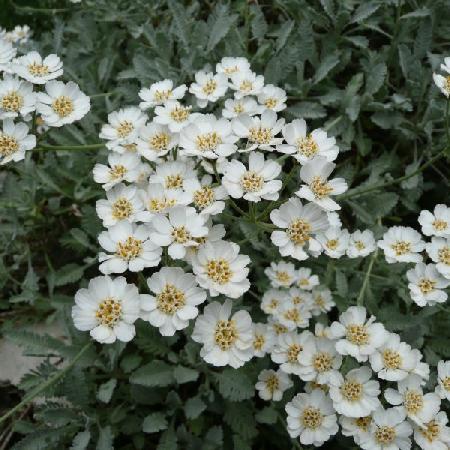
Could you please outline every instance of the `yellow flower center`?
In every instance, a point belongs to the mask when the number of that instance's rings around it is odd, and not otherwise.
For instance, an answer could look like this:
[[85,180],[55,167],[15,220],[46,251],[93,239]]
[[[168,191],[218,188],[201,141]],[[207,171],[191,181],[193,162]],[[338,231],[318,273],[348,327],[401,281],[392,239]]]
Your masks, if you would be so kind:
[[310,158],[314,156],[319,150],[319,148],[317,144],[311,135],[309,135],[303,138],[300,138],[296,141],[298,154],[299,153],[308,158]]
[[137,149],[137,144],[130,143],[132,144],[126,144],[122,145],[125,149],[126,151],[134,153]]
[[120,138],[124,138],[128,136],[134,129],[134,125],[129,121],[125,120],[120,123],[116,130],[117,134]]
[[386,426],[381,426],[376,429],[375,434],[375,438],[378,443],[386,445],[390,444],[395,440],[396,436],[396,432],[394,427]]
[[174,174],[166,176],[165,181],[165,187],[168,189],[178,189],[183,187],[183,180],[184,182],[182,175],[178,173],[179,174]]
[[69,97],[64,95],[55,99],[52,104],[52,108],[54,111],[60,118],[64,118],[69,116],[74,110],[74,104],[73,100]]
[[298,356],[303,349],[304,348],[300,345],[295,343],[289,346],[287,353],[287,359],[289,363],[293,363],[298,362]]
[[195,205],[198,209],[202,210],[209,206],[214,202],[215,198],[214,190],[209,186],[202,186],[201,188],[194,192],[193,200]]
[[114,219],[119,220],[128,218],[133,212],[133,207],[131,202],[127,199],[123,197],[120,197],[113,203],[112,208],[112,215]]
[[110,168],[109,173],[111,180],[114,180],[123,178],[127,172],[127,170],[125,166],[118,164],[120,165],[115,165]]
[[349,325],[346,330],[346,339],[353,344],[360,346],[368,344],[369,340],[369,335],[367,329],[364,325]]
[[117,244],[116,253],[119,257],[123,259],[128,261],[137,257],[141,255],[143,249],[142,245],[142,241],[137,239],[130,235],[126,240]]
[[240,102],[236,102],[233,108],[233,109],[236,114],[240,114],[244,112],[244,107],[242,103]]
[[172,94],[172,90],[168,89],[170,90],[156,90],[156,92],[154,94],[154,100],[159,103],[164,102],[171,98]]
[[436,281],[429,279],[424,278],[419,281],[418,286],[420,290],[423,294],[426,294],[431,292],[435,289]]
[[365,432],[367,432],[372,421],[372,420],[371,416],[365,416],[367,417],[362,417],[355,419],[355,423],[358,428]]
[[122,310],[121,303],[117,300],[113,298],[106,298],[100,303],[96,312],[96,318],[99,324],[107,326],[111,328],[115,326],[121,316]]
[[399,369],[402,365],[402,360],[401,356],[398,352],[388,349],[386,349],[383,353],[383,360],[385,368],[392,370],[394,370]]
[[179,289],[171,284],[166,284],[161,292],[156,297],[157,304],[157,308],[162,312],[171,316],[181,308],[185,306],[186,300],[184,292]]
[[301,286],[309,286],[310,283],[308,278],[302,278],[298,281],[298,285]]
[[[439,261],[440,262],[446,265],[450,265],[450,247],[444,247],[438,251],[438,255]],[[0,147],[1,149],[1,144]]]
[[267,380],[266,381],[266,386],[270,393],[273,395],[274,392],[279,389],[279,380],[276,374],[272,374],[274,375],[269,376]]
[[411,249],[411,243],[406,241],[398,241],[391,245],[391,247],[397,256],[399,256],[407,254]]
[[184,122],[189,118],[191,110],[191,107],[186,107],[179,105],[181,106],[176,106],[175,108],[170,111],[170,116],[172,120],[178,123],[180,123]]
[[360,251],[364,250],[366,247],[362,241],[358,240],[354,242],[355,247]]
[[258,334],[254,336],[256,337],[255,338],[253,342],[253,346],[255,350],[260,351],[261,351],[265,343],[265,339],[264,335]]
[[250,92],[253,88],[253,84],[251,81],[247,80],[243,80],[240,85],[239,88],[239,90],[245,93],[246,93]]
[[170,142],[170,138],[168,133],[164,132],[159,132],[161,133],[155,133],[149,140],[149,144],[152,149],[157,152],[159,152],[167,150]]
[[411,390],[408,390],[405,395],[404,404],[405,408],[409,414],[415,414],[421,410],[423,406],[423,395],[419,392]]
[[214,337],[216,345],[217,345],[224,351],[228,350],[236,340],[238,336],[237,328],[233,320],[219,320],[216,325]]
[[279,301],[275,299],[272,299],[270,303],[268,304],[268,308],[272,310],[276,310],[277,309],[279,305]]
[[325,307],[325,301],[321,294],[317,294],[314,299],[314,301],[315,305],[322,309],[323,308]]
[[168,200],[164,198],[152,198],[148,203],[148,210],[154,212],[160,212],[164,211],[167,207],[174,206],[175,202],[175,200]]
[[323,199],[323,198],[328,196],[333,190],[327,182],[322,180],[320,176],[314,176],[313,180],[309,186],[314,195],[316,199]]
[[337,247],[339,243],[339,240],[337,239],[331,239],[326,242],[326,247],[331,250],[336,250]]
[[19,150],[19,143],[16,138],[13,137],[2,133],[0,131],[0,155],[4,157],[10,156],[14,153]]
[[222,140],[219,134],[216,131],[208,133],[202,134],[197,136],[196,141],[197,148],[201,151],[211,151],[216,150],[219,145],[222,144]]
[[38,62],[34,62],[29,65],[28,66],[28,72],[34,76],[38,77],[42,77],[49,74],[49,68],[47,65],[36,63]]
[[232,272],[229,263],[224,259],[217,259],[213,260],[209,260],[206,265],[206,270],[207,276],[215,282],[222,285],[228,283],[232,276]]
[[303,412],[301,417],[301,421],[304,427],[310,429],[314,430],[318,428],[322,425],[323,421],[323,416],[320,409],[312,407],[307,407]]
[[202,90],[204,94],[209,95],[213,94],[215,91],[217,87],[217,83],[215,80],[211,79],[210,79],[203,85]]
[[450,391],[450,377],[447,377],[441,380],[443,386],[445,390]]
[[172,239],[173,237],[174,242],[181,244],[184,244],[190,240],[191,240],[191,236],[189,232],[186,228],[185,226],[181,226],[177,227],[174,227],[171,233]]
[[313,365],[315,369],[318,373],[322,373],[327,371],[331,369],[332,367],[332,356],[327,352],[318,352],[315,356],[313,360]]
[[273,98],[267,98],[264,102],[265,107],[269,109],[272,109],[276,107],[278,102],[275,98],[271,97]]
[[447,229],[448,225],[448,224],[446,221],[438,219],[436,219],[432,224],[435,230],[438,231],[443,231]]
[[273,325],[273,330],[274,330],[276,335],[278,336],[280,335],[288,332],[288,328],[282,324],[276,323],[274,324]]
[[228,74],[232,74],[238,72],[238,70],[239,70],[237,66],[235,65],[236,66],[231,66],[224,69],[224,73]]
[[310,234],[312,230],[311,224],[302,219],[296,219],[292,221],[287,230],[287,234],[292,242],[297,245],[304,245],[310,238]]
[[422,428],[418,428],[419,432],[424,436],[427,441],[431,443],[432,442],[437,438],[439,437],[440,433],[440,427],[438,423],[433,420],[428,423]]
[[359,401],[363,394],[363,388],[362,384],[353,380],[349,380],[344,382],[342,386],[340,387],[340,391],[343,397],[348,401],[352,402]]
[[8,112],[18,112],[23,105],[24,104],[24,100],[22,95],[21,95],[16,91],[12,91],[4,95],[2,99],[1,104],[2,109],[3,109]]
[[283,317],[287,320],[295,323],[296,324],[297,324],[302,321],[302,317],[298,309],[296,308],[293,308],[286,310],[283,315]]
[[276,279],[282,284],[290,284],[291,280],[291,276],[285,271],[277,271],[276,274]]
[[241,176],[240,182],[241,186],[245,192],[257,192],[261,190],[264,184],[264,178],[255,172],[251,171],[247,171]]
[[259,127],[252,127],[249,131],[249,135],[248,139],[252,142],[254,142],[258,144],[266,144],[264,145],[270,144],[270,143],[272,139],[272,132],[271,128]]

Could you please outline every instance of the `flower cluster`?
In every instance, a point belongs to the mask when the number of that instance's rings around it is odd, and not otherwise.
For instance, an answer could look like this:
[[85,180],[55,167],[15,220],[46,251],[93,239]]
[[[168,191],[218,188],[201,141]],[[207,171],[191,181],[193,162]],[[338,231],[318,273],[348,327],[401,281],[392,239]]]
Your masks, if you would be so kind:
[[8,42],[15,45],[22,45],[28,43],[33,33],[28,25],[16,25],[13,30],[8,31],[4,29],[0,28],[0,39],[3,39]]
[[90,99],[81,91],[76,83],[72,82],[65,83],[57,80],[63,73],[63,63],[57,55],[53,54],[43,57],[37,51],[32,51],[19,56],[14,43],[21,43],[27,40],[30,34],[29,27],[17,27],[13,32],[0,34],[0,119],[2,123],[0,131],[0,165],[24,159],[25,152],[36,147],[36,132],[51,127],[58,127],[75,122],[85,116],[90,109]]

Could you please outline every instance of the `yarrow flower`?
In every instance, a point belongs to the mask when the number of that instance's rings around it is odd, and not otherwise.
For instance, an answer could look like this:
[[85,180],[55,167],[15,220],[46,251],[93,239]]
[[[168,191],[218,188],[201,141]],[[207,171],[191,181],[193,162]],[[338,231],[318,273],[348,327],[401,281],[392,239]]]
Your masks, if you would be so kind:
[[265,400],[280,401],[285,391],[293,386],[293,384],[288,375],[279,370],[278,371],[270,370],[263,370],[258,376],[258,381],[255,386],[255,387],[258,392],[259,397]]
[[384,234],[383,239],[378,242],[378,246],[384,250],[386,260],[388,263],[403,262],[413,262],[417,263],[422,261],[422,257],[419,253],[425,249],[425,244],[420,233],[409,227],[396,226],[391,228]]
[[433,78],[436,85],[445,96],[449,99],[450,93],[450,57],[444,58],[444,63],[440,65],[441,70],[448,74],[444,76],[439,74],[433,73]]
[[187,89],[186,85],[184,84],[174,88],[174,84],[172,80],[166,79],[150,85],[150,88],[143,88],[139,93],[139,97],[143,100],[138,106],[143,110],[165,104],[170,100],[179,100],[183,98]]
[[22,78],[34,84],[42,85],[61,76],[63,73],[63,63],[57,55],[51,54],[43,58],[38,52],[32,51],[23,56],[15,59],[12,65],[12,71]]

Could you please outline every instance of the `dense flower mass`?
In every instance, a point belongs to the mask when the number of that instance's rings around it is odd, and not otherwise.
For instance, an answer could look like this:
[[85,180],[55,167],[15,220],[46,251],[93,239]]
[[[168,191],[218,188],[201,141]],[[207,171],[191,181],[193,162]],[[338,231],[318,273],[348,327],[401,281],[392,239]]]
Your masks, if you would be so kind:
[[[198,71],[190,87],[167,79],[142,88],[139,106],[128,106],[110,113],[100,133],[109,151],[107,162],[94,166],[93,179],[105,189],[105,198],[97,201],[96,210],[106,229],[99,234],[101,271],[105,276],[92,280],[88,288],[79,290],[72,313],[75,326],[103,344],[133,339],[135,322],[139,317],[167,337],[181,331],[200,345],[199,354],[209,365],[239,368],[254,358],[268,357],[275,367],[261,371],[256,386],[260,399],[279,402],[286,396],[287,432],[304,445],[321,446],[342,428],[342,434],[353,437],[357,445],[368,450],[411,449],[411,435],[424,450],[440,443],[450,446],[446,414],[440,410],[441,399],[450,397],[450,369],[448,363],[439,362],[437,393],[425,392],[430,370],[421,353],[389,331],[359,303],[335,315],[336,320],[330,323],[327,314],[336,306],[331,292],[307,264],[311,258],[376,258],[381,248],[388,263],[414,264],[405,271],[412,301],[422,307],[446,302],[450,275],[450,210],[445,204],[421,213],[418,221],[427,240],[413,227],[397,226],[380,231],[344,229],[336,211],[340,211],[339,196],[349,188],[344,178],[332,175],[339,152],[336,140],[323,128],[311,129],[302,118],[287,122],[281,115],[286,107],[287,95],[283,89],[264,83],[264,77],[253,72],[246,58],[225,57],[216,67],[216,72]],[[29,83],[45,83],[45,91],[38,93],[36,110],[50,126],[59,126],[83,116],[90,105],[76,86],[53,80],[63,68],[59,58],[32,53],[16,59],[12,67]],[[272,244],[273,262],[262,270],[268,280],[255,280],[256,264],[241,247],[253,239],[251,226],[265,233]],[[17,137],[17,152],[28,150],[26,129],[15,132],[11,117],[29,114],[34,108],[24,101],[5,120],[4,132]],[[150,293],[139,293],[136,286],[109,274],[139,273]],[[249,295],[256,297],[267,320],[258,323],[250,314],[246,302]],[[237,218],[251,228],[235,243],[229,236],[240,227]],[[0,46],[0,62],[15,57],[6,43]],[[30,91],[21,82],[5,78],[20,93]],[[252,290],[253,284],[270,286],[260,296]],[[292,388],[302,385],[305,392],[294,393]],[[231,222],[235,231],[223,225]],[[5,140],[4,149],[13,145]]]

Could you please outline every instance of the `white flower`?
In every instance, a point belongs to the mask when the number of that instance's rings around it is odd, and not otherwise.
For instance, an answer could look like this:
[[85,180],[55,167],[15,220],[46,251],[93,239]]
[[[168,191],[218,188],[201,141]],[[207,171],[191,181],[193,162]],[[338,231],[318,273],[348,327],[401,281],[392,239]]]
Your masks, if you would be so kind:
[[215,102],[220,98],[224,96],[228,88],[228,79],[226,75],[222,73],[213,74],[212,72],[207,73],[203,71],[200,71],[195,74],[195,82],[190,85],[189,92],[195,95],[197,100],[197,104],[201,109],[207,106],[208,102]]
[[290,288],[287,292],[287,303],[291,303],[295,305],[303,305],[306,309],[311,310],[313,307],[313,299],[311,293],[294,286]]
[[423,381],[417,375],[412,375],[398,382],[398,391],[391,388],[386,389],[384,393],[385,399],[392,405],[401,407],[404,411],[407,417],[420,426],[431,421],[439,411],[441,401],[438,395],[434,393],[430,393],[424,394],[421,385]]
[[329,312],[335,305],[335,303],[332,299],[331,291],[329,289],[321,287],[313,288],[312,295],[313,299],[312,308],[312,313],[314,316]]
[[127,149],[126,144],[134,144],[139,134],[141,128],[147,122],[147,117],[139,108],[133,107],[128,107],[110,113],[108,116],[108,123],[103,125],[99,137],[108,141],[105,145],[110,149],[122,153]]
[[330,211],[326,211],[327,216],[330,226],[331,227],[335,227],[342,228],[342,222],[340,218],[338,213]]
[[149,228],[145,225],[136,225],[124,220],[112,226],[108,230],[101,232],[98,238],[101,247],[109,253],[100,252],[99,257],[100,264],[99,269],[103,274],[122,273],[129,269],[132,272],[140,272],[146,267],[154,267],[158,265],[161,259],[162,248],[149,240]]
[[72,309],[72,318],[76,329],[83,331],[89,331],[92,338],[101,343],[113,343],[117,340],[125,342],[131,341],[135,335],[135,328],[134,323],[139,317],[139,301],[140,296],[137,287],[133,284],[128,284],[124,276],[113,279],[108,276],[101,276],[90,280],[88,288],[79,289],[75,296],[75,304]]
[[180,145],[183,154],[190,156],[196,156],[211,159],[216,159],[220,157],[227,157],[237,150],[235,143],[239,138],[232,133],[231,123],[226,119],[222,118],[218,119],[211,113],[206,115],[199,115],[188,125],[181,131],[180,138]]
[[264,85],[264,76],[260,75],[257,75],[249,70],[250,71],[239,71],[231,74],[230,79],[230,88],[235,91],[235,98],[239,99],[245,96],[252,95],[258,95],[261,91]]
[[421,449],[426,450],[448,450],[450,447],[450,429],[447,425],[448,421],[447,414],[443,411],[439,411],[432,420],[422,426],[414,425],[414,440]]
[[202,314],[196,320],[191,339],[204,345],[199,354],[206,362],[215,366],[222,366],[229,365],[234,368],[239,368],[252,358],[253,354],[252,343],[253,337],[252,321],[249,312],[242,310],[231,315],[232,302],[228,300],[222,305],[217,302],[212,302],[205,307]]
[[13,30],[9,33],[11,39],[13,43],[19,44],[23,44],[27,43],[30,38],[31,38],[32,32],[29,26],[27,25],[16,25]]
[[328,384],[332,376],[335,375],[341,366],[342,362],[342,356],[337,353],[335,347],[334,342],[323,337],[314,337],[314,339],[310,339],[304,344],[299,361],[300,364],[299,373],[300,378],[304,381],[313,381],[318,384]]
[[148,88],[144,88],[139,91],[139,97],[143,100],[138,106],[143,110],[164,104],[170,100],[179,100],[183,98],[187,89],[186,85],[181,85],[175,88],[172,80],[167,79],[154,83]]
[[157,106],[155,109],[155,113],[154,122],[168,126],[170,131],[174,133],[178,133],[193,120],[198,114],[191,114],[191,106],[185,106],[177,101],[170,100],[162,106]]
[[444,361],[442,360],[438,362],[437,368],[438,372],[437,380],[438,384],[436,388],[436,393],[441,397],[439,398],[450,400],[450,361]]
[[375,251],[377,245],[374,236],[373,232],[369,230],[359,231],[361,230],[357,230],[351,234],[350,237],[347,250],[347,256],[350,258],[364,257]]
[[275,335],[277,340],[278,339],[280,335],[281,336],[290,332],[287,327],[279,323],[275,317],[273,316],[269,316],[267,321],[268,327]]
[[193,207],[177,206],[169,210],[167,217],[161,214],[155,216],[152,220],[152,230],[150,234],[151,241],[156,245],[168,247],[168,254],[175,259],[183,259],[186,254],[186,247],[199,245],[194,239],[203,237],[208,233],[208,229],[205,225],[207,218],[198,214]]
[[38,100],[37,107],[37,111],[48,126],[59,127],[73,122],[79,120],[87,114],[90,109],[90,98],[82,92],[77,84],[73,82],[64,83],[60,81],[53,80],[45,84],[45,92],[40,92],[36,95]]
[[291,256],[295,259],[300,260],[304,260],[308,258],[305,247],[312,252],[320,252],[321,248],[320,244],[313,236],[328,228],[328,220],[324,211],[320,209],[317,205],[311,204],[302,205],[301,201],[297,198],[291,198],[281,205],[279,209],[274,209],[270,214],[271,221],[282,230],[272,232],[271,237],[272,243],[279,247],[280,254],[283,256]]
[[446,239],[433,237],[431,243],[426,243],[426,251],[429,256],[436,264],[436,268],[439,273],[446,279],[450,280],[450,238]]
[[198,306],[206,300],[206,292],[198,287],[194,276],[190,273],[185,273],[180,267],[164,267],[158,272],[154,273],[147,281],[147,283],[152,295],[141,295],[141,318],[147,321],[152,325],[159,328],[160,333],[164,336],[173,336],[177,330],[185,329],[189,324],[189,320],[194,319],[198,314]]
[[257,114],[261,113],[261,106],[257,103],[255,99],[251,97],[244,97],[240,99],[229,99],[225,100],[224,107],[222,111],[222,116],[229,119],[237,117],[242,114],[245,114],[249,116],[253,116]]
[[445,279],[437,270],[435,264],[431,264],[417,263],[414,268],[407,271],[406,275],[409,282],[408,286],[413,301],[420,306],[433,305],[437,303],[444,303],[447,299],[447,293],[442,290],[450,285],[450,280]]
[[223,173],[222,184],[232,198],[243,198],[249,201],[258,202],[263,199],[268,200],[277,200],[279,197],[279,192],[282,186],[282,181],[275,179],[281,172],[281,165],[274,161],[270,160],[265,160],[263,154],[259,152],[253,152],[249,154],[248,168],[241,162],[235,159],[223,163],[220,168]]
[[209,291],[210,296],[214,297],[220,294],[233,298],[237,298],[244,294],[250,287],[248,276],[249,270],[247,266],[250,262],[250,258],[246,255],[239,254],[240,246],[234,243],[225,241],[218,241],[214,242],[207,242],[197,253],[193,258],[192,263],[193,270],[197,277],[198,284]]
[[295,194],[301,198],[304,198],[316,204],[327,211],[334,211],[342,208],[330,197],[341,194],[347,190],[348,186],[343,178],[336,178],[328,181],[328,178],[336,166],[334,163],[330,162],[323,156],[317,156],[303,165],[300,171],[300,177],[302,181],[306,183]]
[[33,92],[33,85],[25,81],[9,75],[5,74],[4,79],[0,83],[0,119],[11,118],[15,118],[19,116],[25,117],[36,109],[36,98]]
[[36,136],[28,134],[29,129],[27,125],[23,123],[14,124],[13,119],[4,119],[2,125],[2,131],[0,131],[0,166],[14,160],[16,162],[25,158],[25,152],[32,149],[36,146]]
[[164,156],[178,144],[178,136],[170,132],[167,126],[152,122],[139,129],[139,134],[136,140],[137,151],[146,159],[150,161],[157,161],[160,157]]
[[299,362],[302,357],[301,353],[308,342],[314,339],[314,335],[306,330],[299,334],[295,333],[297,332],[292,331],[284,333],[278,335],[278,340],[272,349],[271,356],[272,361],[280,365],[280,369],[287,374],[294,374],[299,375],[302,373],[303,369]]
[[262,150],[272,151],[274,150],[274,146],[282,142],[282,138],[276,137],[281,130],[284,124],[284,119],[277,119],[277,115],[274,111],[266,110],[261,114],[261,117],[252,117],[247,114],[242,114],[232,120],[232,127],[235,134],[241,138],[248,140],[246,148],[238,151],[243,152],[248,152],[258,148]]
[[370,363],[374,371],[378,373],[378,378],[390,381],[399,381],[404,379],[411,374],[416,374],[424,379],[428,379],[429,373],[429,368],[427,364],[421,362],[422,354],[416,349],[412,349],[410,345],[400,341],[400,337],[396,334],[390,333],[384,344],[370,355]]
[[107,190],[111,189],[115,185],[124,181],[130,182],[134,182],[138,180],[142,164],[140,157],[133,153],[128,153],[120,154],[112,152],[108,156],[108,165],[98,164],[98,163],[94,166],[93,173],[95,182],[102,184],[104,189]]
[[273,262],[264,271],[265,275],[269,278],[272,286],[276,288],[281,287],[287,288],[297,281],[297,275],[296,270],[294,264],[283,261],[277,263]]
[[127,186],[121,183],[105,193],[107,198],[96,201],[96,208],[97,214],[102,221],[104,226],[107,227],[114,225],[119,221],[124,220],[128,220],[130,223],[136,221],[138,213],[142,211],[143,207],[142,202],[139,196],[139,192],[135,186]]
[[200,215],[210,216],[220,214],[225,208],[225,204],[224,199],[228,198],[227,192],[223,186],[212,186],[212,177],[206,174],[201,181],[194,179],[190,179],[185,182],[184,188],[187,196]]
[[405,421],[405,413],[399,408],[384,409],[380,407],[373,413],[370,425],[370,432],[361,436],[360,447],[365,450],[410,450],[411,446],[411,441],[409,437],[412,432],[412,428],[410,424]]
[[427,236],[435,236],[439,237],[450,238],[450,209],[447,205],[439,204],[435,206],[433,214],[427,210],[422,210],[419,216],[418,221],[422,228],[422,232]]
[[369,416],[354,418],[350,417],[346,417],[341,415],[339,418],[339,422],[341,426],[341,431],[344,436],[351,436],[354,440],[357,445],[360,445],[361,441],[367,439],[372,419],[370,415]]
[[[433,78],[436,85],[447,98],[450,96],[450,75],[443,76],[435,73],[433,73]],[[450,74],[450,57],[446,57],[445,59],[444,57],[444,64],[441,64],[440,68],[448,74]]]
[[268,401],[280,401],[285,391],[293,386],[293,384],[288,375],[279,370],[278,371],[270,370],[262,370],[258,376],[258,381],[255,386],[255,387],[258,392],[258,396],[262,399]]
[[15,57],[17,50],[11,43],[6,40],[0,35],[0,72],[4,71],[9,72],[11,71],[11,66],[10,61]]
[[235,73],[246,72],[250,71],[250,64],[246,58],[242,57],[223,57],[220,63],[216,63],[216,71],[219,73],[225,73],[228,77]]
[[286,404],[285,409],[287,413],[287,430],[292,439],[299,437],[300,443],[304,445],[313,445],[317,447],[321,447],[332,436],[338,432],[337,418],[332,405],[331,399],[320,390],[316,389],[309,394],[304,393],[298,394],[290,402]]
[[312,290],[314,287],[319,285],[319,279],[317,275],[312,274],[312,270],[309,268],[303,267],[298,269],[296,277],[298,287],[304,290]]
[[207,235],[202,237],[194,240],[199,244],[196,246],[186,248],[186,252],[185,260],[191,264],[194,258],[201,249],[205,247],[209,243],[213,243],[222,240],[225,236],[226,232],[223,224],[212,225],[212,221],[209,217],[206,225],[208,229]]
[[278,289],[270,289],[264,293],[261,304],[261,308],[266,314],[273,315],[277,314],[282,304],[287,301],[288,298],[286,292]]
[[197,179],[195,170],[194,169],[194,165],[192,160],[184,160],[178,159],[175,161],[170,161],[159,164],[156,167],[155,173],[150,176],[149,183],[159,183],[163,185],[165,189],[183,189],[187,180],[192,179]]
[[301,302],[300,303],[296,302],[293,298],[288,298],[288,300],[282,304],[276,314],[276,318],[279,322],[290,330],[294,330],[297,328],[306,328],[309,324],[309,320],[312,316],[311,312],[311,308],[309,304]]
[[286,103],[287,99],[286,92],[282,89],[271,84],[270,84],[263,87],[262,91],[258,94],[258,102],[265,108],[278,112],[284,110],[286,107]]
[[364,362],[368,360],[369,355],[371,355],[384,344],[389,335],[381,323],[375,323],[374,315],[367,319],[365,307],[352,306],[339,316],[339,322],[333,322],[330,327],[329,332],[330,338],[337,340],[336,345],[336,349],[340,354],[352,356],[360,362]]
[[296,119],[284,127],[282,131],[285,140],[287,144],[278,145],[276,150],[281,153],[292,154],[296,160],[305,165],[308,161],[316,156],[321,156],[325,157],[327,161],[334,161],[337,157],[340,149],[337,147],[335,138],[327,136],[326,131],[319,129],[314,130],[309,134],[307,134],[307,126],[304,119]]
[[344,377],[340,372],[335,372],[330,378],[329,383],[330,389],[329,394],[333,402],[333,406],[337,412],[345,416],[354,418],[367,416],[382,405],[378,397],[381,391],[379,382],[371,379],[372,371],[367,365],[362,367],[351,370]]
[[422,239],[422,235],[410,227],[394,226],[385,233],[382,240],[378,241],[378,247],[384,250],[386,260],[388,263],[403,262],[421,262],[423,257],[419,254],[425,249],[425,243]]
[[31,51],[25,55],[15,59],[12,64],[12,70],[19,76],[32,83],[41,85],[46,83],[59,77],[63,74],[63,64],[59,57],[55,54],[51,54],[43,58],[37,51]]
[[254,356],[259,357],[264,357],[266,353],[270,353],[275,343],[276,338],[273,330],[269,328],[267,324],[259,323],[255,323],[253,327],[254,334],[253,337],[253,346]]
[[349,238],[349,234],[347,230],[334,227],[330,227],[324,232],[317,235],[316,240],[321,244],[324,251],[326,255],[332,258],[338,258],[342,257],[346,253],[348,246]]

